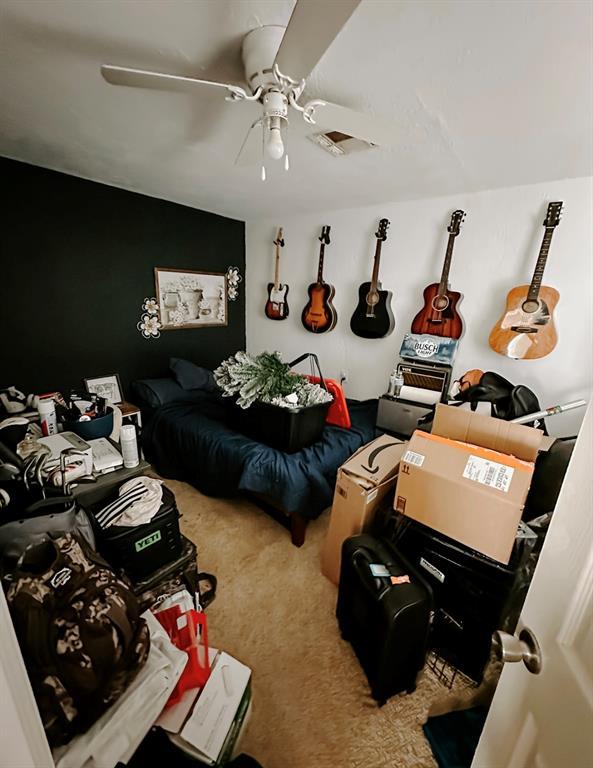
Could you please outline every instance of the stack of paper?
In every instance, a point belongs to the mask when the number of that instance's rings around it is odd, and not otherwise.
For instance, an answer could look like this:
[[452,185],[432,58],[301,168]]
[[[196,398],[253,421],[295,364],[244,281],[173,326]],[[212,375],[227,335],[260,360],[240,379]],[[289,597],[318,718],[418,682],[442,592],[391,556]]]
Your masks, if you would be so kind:
[[214,766],[220,763],[230,755],[239,735],[247,715],[251,699],[250,669],[226,653],[220,652],[214,661],[210,677],[202,690],[187,691],[181,701],[166,710],[156,723],[167,730],[172,741],[183,750],[210,766]]

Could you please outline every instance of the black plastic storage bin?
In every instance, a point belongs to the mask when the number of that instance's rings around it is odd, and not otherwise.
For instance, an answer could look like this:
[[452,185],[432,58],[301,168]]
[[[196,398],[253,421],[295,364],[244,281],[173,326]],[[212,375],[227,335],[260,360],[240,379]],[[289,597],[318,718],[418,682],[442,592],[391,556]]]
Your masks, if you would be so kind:
[[89,508],[90,516],[93,522],[97,543],[97,548],[101,555],[115,568],[122,569],[133,582],[138,582],[172,561],[176,560],[181,554],[182,544],[179,526],[179,516],[174,495],[167,487],[162,486],[163,494],[161,507],[149,523],[129,527],[113,525],[106,529],[100,528],[96,523],[94,515],[117,497],[114,495]]
[[237,406],[238,416],[236,425],[239,430],[249,437],[286,453],[293,453],[311,445],[320,439],[325,425],[326,418],[331,402],[312,405],[307,407],[287,408],[269,404],[256,402],[247,409],[242,409]]
[[522,547],[517,539],[509,565],[503,565],[408,518],[397,516],[392,539],[398,550],[421,572],[432,588],[434,599],[434,616],[428,644],[437,654],[476,682],[481,682],[484,670],[490,656],[492,633],[501,627],[510,608],[509,599],[519,571],[533,544],[532,540]]
[[158,599],[165,593],[173,593],[185,588],[191,593],[200,595],[197,556],[197,546],[191,541],[181,534],[181,551],[177,558],[159,568],[133,585],[133,590],[139,600],[141,611],[152,607]]

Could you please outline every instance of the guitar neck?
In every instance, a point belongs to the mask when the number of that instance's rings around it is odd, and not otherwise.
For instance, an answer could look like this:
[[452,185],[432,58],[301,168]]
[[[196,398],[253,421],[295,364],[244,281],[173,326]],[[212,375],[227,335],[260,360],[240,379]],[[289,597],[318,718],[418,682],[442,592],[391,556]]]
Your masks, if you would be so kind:
[[381,239],[377,239],[374,261],[372,276],[371,281],[371,292],[373,293],[377,291],[378,284],[379,280],[379,272],[382,243],[383,242]]
[[451,232],[449,235],[445,258],[439,286],[439,295],[444,295],[448,288],[449,274],[452,258],[454,243],[456,235]]
[[546,227],[543,238],[538,258],[528,293],[528,300],[537,301],[548,256],[553,233],[555,227]]
[[280,245],[277,243],[276,248],[275,264],[274,287],[277,292],[280,286]]
[[323,275],[324,257],[325,245],[323,242],[320,247],[319,261],[317,282],[321,284],[323,281]]

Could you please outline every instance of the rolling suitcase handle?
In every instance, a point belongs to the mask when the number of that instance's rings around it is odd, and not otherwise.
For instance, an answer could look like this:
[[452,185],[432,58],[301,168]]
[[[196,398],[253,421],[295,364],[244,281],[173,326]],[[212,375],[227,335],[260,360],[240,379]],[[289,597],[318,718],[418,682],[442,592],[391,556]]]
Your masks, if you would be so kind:
[[386,577],[373,577],[370,570],[370,565],[375,561],[363,550],[359,548],[353,556],[352,560],[355,567],[361,578],[361,582],[375,600],[382,595],[390,588],[391,584],[382,584],[381,579]]

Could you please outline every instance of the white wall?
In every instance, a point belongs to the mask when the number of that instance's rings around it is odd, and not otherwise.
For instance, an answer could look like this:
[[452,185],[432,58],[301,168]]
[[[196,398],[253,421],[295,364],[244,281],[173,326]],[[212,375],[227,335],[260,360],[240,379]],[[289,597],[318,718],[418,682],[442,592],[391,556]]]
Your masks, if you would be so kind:
[[[446,245],[446,228],[452,211],[460,207],[468,213],[456,243],[450,277],[451,287],[465,294],[460,309],[466,325],[453,374],[458,375],[471,368],[497,371],[514,383],[528,384],[537,394],[543,407],[588,395],[593,383],[592,178],[581,178],[478,193],[329,212],[247,222],[246,247],[247,346],[249,351],[280,350],[286,361],[305,351],[317,352],[326,376],[338,378],[340,371],[347,372],[346,394],[358,398],[376,397],[386,390],[389,373],[396,361],[402,338],[422,303],[422,287],[439,279]],[[503,310],[506,294],[514,285],[530,281],[540,245],[547,202],[554,200],[565,201],[563,218],[554,235],[544,281],[561,292],[557,313],[558,345],[549,356],[540,360],[514,361],[494,353],[488,345],[488,334]],[[352,334],[348,322],[356,305],[358,284],[370,279],[375,242],[374,233],[381,216],[392,221],[381,259],[382,286],[393,291],[396,328],[392,335],[382,340],[364,340]],[[320,227],[331,224],[331,244],[326,248],[325,279],[336,286],[335,306],[340,317],[335,331],[317,336],[304,330],[299,316],[307,300],[306,286],[316,279]],[[290,318],[281,322],[268,320],[264,314],[267,283],[273,279],[273,240],[278,226],[283,226],[286,244],[282,254],[281,279],[289,284]],[[557,434],[574,433],[583,416],[583,409],[549,419],[549,427]]]

